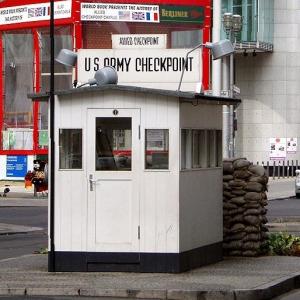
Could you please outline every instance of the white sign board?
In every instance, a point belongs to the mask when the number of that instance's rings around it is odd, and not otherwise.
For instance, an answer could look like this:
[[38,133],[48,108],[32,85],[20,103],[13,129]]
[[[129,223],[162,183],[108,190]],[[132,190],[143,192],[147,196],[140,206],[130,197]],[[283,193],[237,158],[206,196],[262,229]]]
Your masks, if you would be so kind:
[[[83,83],[94,77],[95,72],[105,66],[111,66],[115,68],[118,74],[118,83],[151,87],[158,87],[157,83],[166,83],[159,87],[168,88],[177,88],[185,62],[185,57],[189,49],[139,49],[135,50],[107,49],[80,49],[78,52],[78,82]],[[202,57],[200,49],[191,53],[187,60],[186,68],[183,79],[183,83],[192,83],[195,87],[197,83],[202,82]],[[169,83],[168,87],[165,84]]]
[[159,5],[148,5],[128,4],[102,3],[81,3],[81,21],[107,21],[130,22],[150,22],[159,23]]
[[286,138],[270,138],[270,156],[269,156],[271,160],[276,160],[285,159],[286,157],[287,150],[286,149]]
[[114,34],[116,35],[112,35],[112,48],[115,49],[126,49],[147,48],[151,48],[162,49],[166,48],[167,40],[167,35],[165,34]]
[[297,151],[297,138],[287,138],[287,153],[291,154],[295,154]]
[[[50,20],[50,1],[45,3],[41,3],[37,4],[26,5],[10,7],[0,9],[0,24],[3,25],[13,24],[27,22]],[[54,18],[56,19],[71,18],[71,1],[64,1],[54,2]]]

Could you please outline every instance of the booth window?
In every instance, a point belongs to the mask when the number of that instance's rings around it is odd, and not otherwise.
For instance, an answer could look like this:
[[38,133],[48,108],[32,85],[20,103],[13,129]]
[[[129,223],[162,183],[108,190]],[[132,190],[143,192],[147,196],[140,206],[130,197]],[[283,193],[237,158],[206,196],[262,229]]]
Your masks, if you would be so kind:
[[59,169],[82,169],[82,129],[59,129]]
[[182,129],[181,134],[181,169],[188,169],[209,168],[218,167],[222,166],[222,130],[210,130],[188,129]]
[[96,122],[96,169],[98,171],[131,171],[132,142],[132,122],[131,118],[123,117],[116,118],[106,117],[97,117]]
[[145,129],[145,169],[169,169],[169,129]]

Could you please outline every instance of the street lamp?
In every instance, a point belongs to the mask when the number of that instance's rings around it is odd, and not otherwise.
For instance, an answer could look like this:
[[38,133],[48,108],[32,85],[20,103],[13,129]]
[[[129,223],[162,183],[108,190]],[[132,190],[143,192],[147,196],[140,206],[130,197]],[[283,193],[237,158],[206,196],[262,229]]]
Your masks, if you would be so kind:
[[[234,131],[233,126],[234,111],[233,106],[223,106],[223,156],[231,158],[234,157]],[[228,12],[223,14],[222,21],[224,30],[228,39],[234,43],[235,45],[238,34],[242,31],[242,16],[238,15]],[[234,58],[233,53],[230,57],[226,58],[222,61],[222,89],[228,96],[234,97],[234,91],[233,93],[234,83]]]
[[187,59],[190,53],[191,53],[197,49],[203,47],[210,49],[214,60],[223,58],[224,57],[230,55],[234,52],[234,48],[230,40],[225,39],[215,43],[210,43],[208,42],[204,44],[199,44],[189,51],[187,53],[185,57],[184,64],[182,70],[180,79],[177,91],[180,91],[182,81],[185,69],[186,69],[187,65]]
[[50,97],[49,102],[50,140],[49,151],[50,149],[50,170],[49,174],[50,188],[49,192],[50,200],[50,210],[49,214],[50,218],[49,231],[50,244],[48,266],[48,270],[51,272],[55,272],[55,254],[54,231],[54,213],[55,209],[54,205],[54,190],[55,192],[54,183],[55,157],[54,128],[54,103],[55,99],[54,94],[55,89],[54,82],[54,51],[55,47],[54,40],[54,0],[50,0],[50,92],[49,90]]

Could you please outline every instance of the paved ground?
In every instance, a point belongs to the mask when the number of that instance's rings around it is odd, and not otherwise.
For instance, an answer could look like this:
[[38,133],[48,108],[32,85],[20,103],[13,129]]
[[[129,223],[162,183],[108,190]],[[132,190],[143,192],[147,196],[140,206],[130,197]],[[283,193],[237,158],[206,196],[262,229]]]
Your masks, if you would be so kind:
[[269,178],[268,191],[268,198],[269,200],[276,199],[292,197],[295,197],[295,178],[288,178],[280,179],[274,178],[276,179]]
[[[226,258],[221,262],[181,274],[162,274],[152,273],[148,274],[126,273],[47,273],[47,255],[35,254],[8,259],[0,260],[0,295],[36,295],[55,296],[59,295],[72,296],[76,295],[101,297],[103,299],[109,297],[118,297],[132,299],[204,299],[233,299],[237,300],[256,299],[271,299],[276,296],[296,288],[300,287],[300,259],[296,257],[290,257],[268,256],[256,258]],[[0,198],[0,206],[26,205],[31,206],[40,205],[47,206],[47,197],[32,198],[33,194],[29,192],[12,188],[11,194],[6,198]],[[294,196],[293,179],[286,180],[270,179],[269,194],[269,199]],[[0,224],[0,232],[6,230],[32,230],[32,228],[7,228],[8,224]],[[26,197],[21,197],[23,193]]]
[[[24,294],[31,295],[72,295],[125,297],[153,299],[254,299],[269,299],[296,286],[296,279],[299,279],[300,261],[298,257],[279,257],[241,258],[228,258],[219,263],[204,267],[188,272],[180,274],[173,274],[103,273],[47,273],[47,255],[30,255],[18,258],[0,261],[0,294],[20,295]],[[201,298],[200,295],[205,296],[205,298]]]

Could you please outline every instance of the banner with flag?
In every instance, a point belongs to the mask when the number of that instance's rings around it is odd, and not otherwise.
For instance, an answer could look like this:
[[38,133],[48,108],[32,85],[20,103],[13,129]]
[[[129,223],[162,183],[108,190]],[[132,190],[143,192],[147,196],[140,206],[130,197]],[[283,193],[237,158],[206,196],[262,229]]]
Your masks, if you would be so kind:
[[[50,2],[46,2],[42,3],[26,5],[10,7],[2,8],[0,10],[0,28],[5,25],[21,23],[39,21],[50,20]],[[55,19],[71,18],[72,9],[72,5],[71,0],[64,1],[54,2],[54,15]]]
[[125,4],[117,3],[119,4],[109,3],[81,3],[81,21],[109,21],[138,22],[159,23],[159,5],[147,5],[129,4]]

